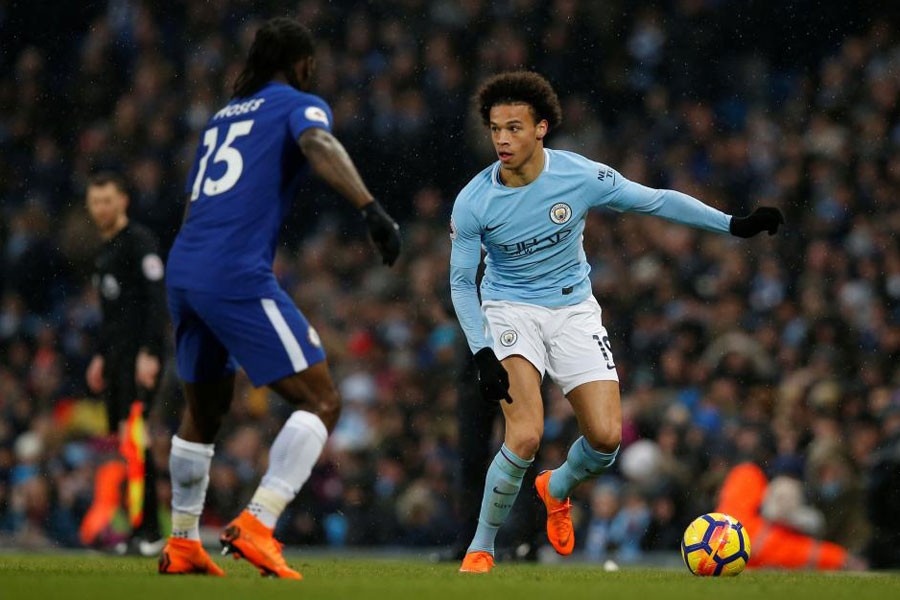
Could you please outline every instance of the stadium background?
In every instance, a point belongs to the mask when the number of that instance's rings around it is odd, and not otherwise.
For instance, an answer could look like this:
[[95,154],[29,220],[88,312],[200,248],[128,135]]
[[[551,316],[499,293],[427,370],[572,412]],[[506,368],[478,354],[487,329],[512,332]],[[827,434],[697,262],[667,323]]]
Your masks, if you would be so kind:
[[[171,244],[183,209],[183,182],[205,119],[224,103],[259,19],[286,13],[297,15],[319,36],[317,91],[334,107],[336,135],[347,145],[371,188],[404,226],[405,254],[393,270],[376,267],[359,219],[319,184],[308,185],[287,224],[275,272],[323,337],[346,404],[342,420],[308,485],[278,527],[287,543],[440,545],[451,541],[456,529],[457,379],[466,349],[447,302],[448,214],[456,190],[493,157],[484,134],[468,113],[468,99],[479,79],[502,69],[533,67],[553,82],[564,105],[564,122],[547,145],[578,151],[648,185],[679,189],[738,215],[761,203],[780,206],[789,220],[784,235],[741,241],[691,231],[645,217],[591,214],[584,238],[596,295],[603,306],[622,378],[625,451],[614,474],[578,491],[578,542],[588,558],[640,559],[643,551],[673,550],[685,523],[713,506],[715,490],[730,465],[746,457],[764,461],[770,473],[797,477],[824,518],[823,536],[861,552],[875,531],[887,535],[900,529],[872,473],[900,446],[900,45],[897,16],[874,5],[686,0],[652,3],[512,0],[505,2],[400,0],[393,2],[110,2],[0,3],[0,434],[0,547],[75,546],[79,520],[91,501],[93,468],[104,452],[92,438],[102,420],[83,383],[100,314],[87,274],[97,239],[82,208],[85,177],[99,168],[120,168],[132,185],[130,214]],[[257,483],[270,441],[288,409],[244,384],[217,447],[203,524],[214,527],[237,513]],[[557,390],[548,388],[546,438],[538,469],[559,464],[574,433],[573,416]],[[152,425],[161,468],[180,400],[170,364]]]

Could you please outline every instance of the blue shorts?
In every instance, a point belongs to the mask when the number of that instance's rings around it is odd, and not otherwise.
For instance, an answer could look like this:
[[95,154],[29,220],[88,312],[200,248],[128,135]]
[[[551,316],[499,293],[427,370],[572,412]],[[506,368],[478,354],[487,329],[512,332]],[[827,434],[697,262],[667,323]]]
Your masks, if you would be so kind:
[[168,302],[175,330],[177,369],[182,380],[192,383],[213,381],[234,373],[239,366],[243,368],[254,385],[260,387],[306,369],[310,366],[326,359],[318,334],[281,288],[271,297],[233,299],[198,291],[168,288]]

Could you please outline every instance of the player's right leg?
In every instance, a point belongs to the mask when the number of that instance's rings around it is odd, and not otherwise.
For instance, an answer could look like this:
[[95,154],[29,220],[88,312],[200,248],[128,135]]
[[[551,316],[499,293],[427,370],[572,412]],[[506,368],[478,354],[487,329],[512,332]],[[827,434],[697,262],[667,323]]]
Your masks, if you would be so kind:
[[214,451],[214,439],[220,427],[222,418],[229,408],[234,386],[234,375],[227,375],[217,380],[209,382],[184,383],[186,406],[178,433],[173,437],[169,463],[172,488],[172,533],[160,557],[159,573],[166,574],[200,573],[220,576],[225,574],[210,558],[201,545],[199,533],[199,522],[209,481],[209,470]]
[[182,574],[195,573],[221,576],[225,574],[210,558],[201,545],[199,534],[199,521],[209,480],[209,470],[214,451],[214,441],[233,396],[235,366],[224,346],[195,311],[188,294],[182,290],[169,289],[169,302],[176,333],[176,355],[179,373],[184,382],[186,405],[178,432],[173,438],[169,464],[172,487],[172,534],[159,558],[159,573],[164,574]]
[[521,356],[515,355],[505,358],[502,362],[509,374],[512,403],[501,403],[505,419],[504,444],[494,458],[488,470],[476,532],[460,568],[460,572],[481,573],[490,571],[493,566],[494,544],[499,529],[506,520],[518,494],[525,474],[538,450],[543,432],[543,407],[540,389],[541,374],[533,364]]

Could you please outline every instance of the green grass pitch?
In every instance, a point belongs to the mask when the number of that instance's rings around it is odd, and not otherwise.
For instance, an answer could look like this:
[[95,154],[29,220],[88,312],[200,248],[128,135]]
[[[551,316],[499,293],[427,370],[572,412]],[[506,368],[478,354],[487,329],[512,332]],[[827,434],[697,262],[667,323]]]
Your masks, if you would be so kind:
[[854,600],[900,598],[900,577],[896,574],[832,574],[765,572],[746,572],[734,579],[696,578],[684,570],[625,569],[610,574],[595,566],[500,564],[490,575],[463,575],[456,573],[457,565],[408,561],[288,556],[289,563],[303,571],[305,579],[301,582],[265,579],[243,561],[220,560],[229,577],[221,579],[195,576],[163,577],[155,573],[155,560],[84,555],[38,555],[0,554],[0,599],[166,600],[208,600],[304,598],[354,600],[417,598],[426,599],[554,600],[675,599],[700,599],[736,600],[751,598],[802,600],[806,599],[845,598]]

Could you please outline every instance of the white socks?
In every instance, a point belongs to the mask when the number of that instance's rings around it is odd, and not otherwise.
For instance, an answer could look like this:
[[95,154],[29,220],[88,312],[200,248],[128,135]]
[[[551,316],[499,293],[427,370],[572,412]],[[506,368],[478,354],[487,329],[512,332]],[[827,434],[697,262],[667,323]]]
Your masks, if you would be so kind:
[[209,479],[209,470],[214,451],[214,445],[188,442],[175,435],[172,440],[169,464],[172,488],[172,537],[199,540],[199,518],[202,511]]
[[[295,411],[287,421],[275,440],[270,451],[268,470],[246,509],[269,528],[274,528],[278,518],[309,477],[327,439],[328,432],[320,418],[311,412]],[[199,519],[204,505],[206,492],[209,481],[209,470],[214,451],[214,444],[203,444],[185,441],[176,435],[172,439],[172,445],[169,464],[172,486],[172,537],[199,540]]]
[[328,436],[327,428],[317,415],[304,411],[295,411],[289,418],[275,439],[270,450],[268,470],[246,509],[268,527],[272,529],[286,506],[297,494],[310,475],[313,467],[319,458]]

